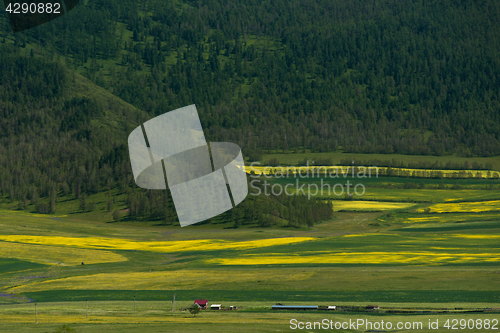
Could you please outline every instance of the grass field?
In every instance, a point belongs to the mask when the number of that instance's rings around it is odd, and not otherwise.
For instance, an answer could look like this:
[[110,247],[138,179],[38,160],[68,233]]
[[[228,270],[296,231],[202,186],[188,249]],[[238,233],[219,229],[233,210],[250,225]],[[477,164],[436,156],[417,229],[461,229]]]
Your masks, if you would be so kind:
[[[500,212],[499,179],[446,179],[385,177],[361,179],[342,177],[338,179],[322,179],[325,184],[349,181],[362,183],[366,192],[344,201],[342,196],[313,193],[310,199],[331,200],[334,218],[309,228],[259,228],[253,225],[233,229],[218,225],[195,225],[184,228],[172,225],[162,225],[155,221],[133,221],[113,222],[105,207],[106,196],[102,193],[88,197],[98,205],[94,212],[79,213],[77,200],[61,198],[55,215],[38,214],[17,210],[15,204],[4,200],[0,205],[0,332],[54,332],[66,324],[77,332],[188,332],[202,330],[213,332],[270,332],[291,331],[290,318],[307,321],[363,319],[391,321],[439,321],[442,328],[447,319],[500,319]],[[375,303],[381,307],[378,313],[352,312],[272,312],[270,306],[277,303],[360,307]],[[223,307],[238,306],[238,311],[204,311],[195,317],[181,310],[200,298],[206,298],[210,303],[221,303]],[[265,178],[274,184],[296,183],[296,178]],[[299,184],[321,184],[322,178],[299,179]],[[117,207],[124,208],[123,198],[118,194]],[[172,296],[176,294],[176,310],[172,311]],[[38,324],[35,324],[34,302],[37,306]],[[366,332],[365,328],[338,331]],[[395,314],[390,311],[409,312],[414,314]],[[86,300],[90,305],[87,319]],[[425,328],[419,332],[436,331]],[[136,298],[136,314],[133,307]]]
[[[77,303],[63,303],[39,305],[38,325],[34,323],[33,304],[12,306],[8,314],[0,315],[0,319],[3,323],[0,331],[5,332],[15,330],[21,327],[27,331],[40,332],[53,332],[67,322],[67,318],[71,318],[71,324],[65,324],[78,332],[94,332],[97,328],[101,332],[115,332],[119,328],[119,332],[136,332],[140,331],[157,332],[189,332],[201,330],[211,332],[256,332],[255,328],[258,327],[258,332],[291,332],[290,323],[291,318],[304,322],[320,322],[326,319],[335,323],[340,323],[360,320],[375,322],[389,322],[395,327],[398,322],[409,322],[411,328],[413,323],[422,327],[418,332],[437,332],[428,328],[429,321],[437,323],[442,330],[447,320],[460,319],[477,321],[489,319],[491,315],[474,313],[460,314],[453,313],[445,314],[428,314],[407,316],[380,314],[355,314],[324,312],[320,313],[290,312],[271,312],[264,310],[264,304],[248,302],[243,304],[245,310],[224,312],[206,311],[194,317],[188,314],[177,311],[173,312],[158,302],[136,302],[136,314],[133,313],[133,302],[90,302],[87,320],[85,302]],[[347,330],[337,330],[341,332],[365,332],[367,327],[360,323],[359,329]],[[420,308],[422,311],[436,309],[436,304],[423,304]],[[488,304],[473,304],[479,308],[483,307]],[[471,332],[484,332],[484,330],[472,329]],[[390,308],[393,304],[381,304]],[[405,306],[413,307],[413,304],[405,304]],[[463,306],[463,304],[453,304],[457,306]],[[390,330],[394,331],[409,331],[407,330]],[[119,324],[125,322],[129,324]]]

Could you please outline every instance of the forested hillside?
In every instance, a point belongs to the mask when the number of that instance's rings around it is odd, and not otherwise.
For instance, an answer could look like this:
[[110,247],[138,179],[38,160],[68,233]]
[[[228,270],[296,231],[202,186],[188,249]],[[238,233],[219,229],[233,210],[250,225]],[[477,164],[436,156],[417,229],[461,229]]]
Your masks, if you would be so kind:
[[[125,195],[125,204],[127,208],[126,220],[159,220],[163,224],[178,224],[173,203],[168,191],[139,190],[133,183],[127,147],[124,143],[134,124],[144,122],[147,115],[77,74],[66,69],[61,64],[38,57],[21,56],[12,45],[4,45],[0,58],[0,118],[0,202],[5,200],[13,207],[23,210],[30,210],[40,213],[56,213],[59,200],[78,200],[80,213],[96,210],[96,203],[88,197],[106,191],[108,212],[112,212],[116,199],[111,197],[111,190],[115,188],[114,195]],[[236,208],[206,222],[217,223],[234,223],[234,228],[246,224],[256,224],[260,226],[282,225],[298,227],[302,225],[312,226],[316,222],[332,217],[331,204],[300,197],[268,196],[251,197]]]
[[476,1],[376,1],[314,0],[232,1],[99,0],[82,2],[77,8],[58,20],[15,36],[10,35],[5,22],[3,35],[21,46],[33,42],[37,51],[41,48],[65,57],[74,68],[123,99],[153,116],[180,106],[196,103],[212,140],[235,140],[244,147],[261,148],[308,149],[326,151],[341,148],[349,152],[371,152],[438,155],[455,153],[466,156],[488,156],[500,154],[499,83],[500,72],[499,45],[500,4],[496,0]]
[[[58,19],[18,34],[11,33],[5,13],[0,18],[0,188],[2,195],[25,202],[41,197],[51,201],[41,211],[50,211],[56,196],[89,194],[120,186],[123,193],[132,183],[125,141],[129,131],[148,118],[185,105],[196,104],[209,141],[232,141],[242,146],[245,152],[273,149],[320,152],[341,149],[346,152],[487,156],[500,155],[500,58],[500,3],[495,0],[476,1],[302,0],[212,0],[208,1],[132,0],[81,0],[77,8]],[[104,89],[99,89],[74,72],[84,76]]]
[[[50,198],[50,205],[55,206],[56,194],[65,195],[72,194],[78,199],[82,193],[95,193],[119,184],[115,181],[130,182],[130,169],[127,149],[125,144],[128,133],[136,122],[147,117],[144,113],[127,104],[79,75],[68,71],[60,64],[37,57],[26,57],[19,55],[11,45],[3,45],[0,59],[0,194],[3,199],[7,194],[11,201],[15,198],[20,200],[21,205],[27,204],[29,199],[35,206],[40,198]],[[45,204],[37,211],[44,212],[54,211],[54,207],[48,209]]]

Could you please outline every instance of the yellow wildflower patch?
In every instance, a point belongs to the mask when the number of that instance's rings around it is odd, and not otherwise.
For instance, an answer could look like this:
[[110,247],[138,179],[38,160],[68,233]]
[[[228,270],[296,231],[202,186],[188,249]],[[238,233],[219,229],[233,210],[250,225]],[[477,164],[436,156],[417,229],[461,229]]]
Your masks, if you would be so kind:
[[374,211],[372,210],[382,211],[407,208],[416,205],[412,203],[383,202],[375,201],[352,201],[336,200],[332,202],[334,212],[335,211],[344,210],[365,210]]
[[[430,212],[440,213],[463,212],[473,212],[496,211],[500,211],[500,200],[492,200],[488,201],[465,202],[455,203],[442,203],[434,205],[429,207],[431,209]],[[423,209],[419,209],[418,212],[423,212]]]
[[[353,170],[351,166],[284,166],[286,167],[279,166],[275,167],[265,166],[245,166],[245,171],[250,174],[252,172],[257,175],[293,176],[300,173],[303,175],[316,176],[320,174],[326,174],[332,177],[338,178],[343,177],[353,176]],[[361,175],[376,177],[380,168],[374,167],[365,167],[361,166],[357,169],[354,169],[354,176],[363,176]]]
[[166,253],[187,251],[195,249],[226,250],[241,250],[273,246],[278,245],[285,245],[314,240],[316,238],[308,237],[291,237],[264,239],[237,242],[214,239],[191,240],[175,241],[135,241],[127,239],[92,237],[72,237],[50,236],[14,235],[0,235],[0,240],[10,242],[33,244],[51,245],[93,249],[126,250],[132,250],[158,252]]
[[211,259],[207,260],[208,263],[224,265],[271,265],[284,264],[437,264],[460,263],[493,262],[499,262],[500,258],[497,253],[481,253],[477,254],[471,253],[451,253],[429,252],[345,252],[321,254],[311,256],[289,255],[253,255],[241,256],[237,258],[225,258]]
[[462,251],[466,249],[462,248],[459,248],[447,247],[430,247],[430,249],[437,250],[462,250]]
[[[264,175],[293,176],[299,173],[303,174],[307,173],[311,176],[316,176],[320,174],[326,174],[332,177],[340,178],[346,176],[367,176],[376,177],[379,175],[387,174],[389,168],[385,167],[369,166],[359,166],[355,167],[351,166],[279,166],[275,167],[267,166],[251,166],[245,166],[245,171],[250,174],[252,172],[257,175]],[[390,168],[390,171],[393,176],[405,176],[403,177],[415,176],[421,178],[426,178],[440,176],[444,178],[494,178],[497,172],[493,172],[485,170],[444,170],[422,169],[400,168]]]
[[348,234],[341,236],[344,237],[358,237],[375,236],[399,236],[396,234],[378,233],[360,233],[358,234]]
[[499,239],[500,237],[500,235],[481,234],[455,234],[457,235],[453,235],[453,237],[461,238],[474,239]]
[[[468,214],[462,213],[457,214],[441,214],[427,215],[423,217],[412,217],[407,219],[404,223],[423,222],[428,222],[447,223],[452,222],[452,223],[461,221],[466,222],[472,221],[476,219],[484,219],[484,216],[473,213]],[[488,218],[496,218],[500,217],[500,214],[489,213]],[[422,208],[417,211],[422,211]]]
[[405,220],[405,223],[420,222],[427,222],[432,221],[433,223],[436,219],[440,219],[440,216],[428,216],[426,217],[418,217],[408,218],[406,222]]
[[39,263],[43,264],[78,265],[84,262],[88,264],[127,261],[127,258],[119,254],[108,251],[84,249],[79,249],[64,247],[41,245],[22,244],[7,242],[1,242],[0,247],[0,257],[5,258],[12,258]]

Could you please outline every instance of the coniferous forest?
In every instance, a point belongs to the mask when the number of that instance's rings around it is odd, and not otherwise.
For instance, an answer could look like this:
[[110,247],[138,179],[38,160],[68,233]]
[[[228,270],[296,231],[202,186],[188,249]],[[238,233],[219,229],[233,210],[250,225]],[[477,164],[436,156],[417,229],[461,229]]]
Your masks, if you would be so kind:
[[[40,212],[56,211],[57,197],[72,195],[75,199],[116,188],[127,195],[130,216],[173,220],[171,198],[134,189],[126,143],[127,134],[143,121],[182,106],[196,103],[208,141],[230,141],[239,144],[245,153],[273,150],[325,152],[341,149],[345,152],[425,155],[500,156],[500,2],[493,0],[475,1],[379,0],[270,0],[266,1],[244,0],[173,1],[163,0],[90,0],[81,2],[74,10],[51,22],[21,33],[12,34],[4,11],[0,20],[0,196],[23,206],[36,203]],[[266,222],[288,215],[290,207],[301,204],[278,198],[268,199],[270,209],[260,212]],[[241,214],[241,220],[258,219],[245,207],[230,214]],[[295,224],[309,224],[324,217],[311,217],[305,213]]]

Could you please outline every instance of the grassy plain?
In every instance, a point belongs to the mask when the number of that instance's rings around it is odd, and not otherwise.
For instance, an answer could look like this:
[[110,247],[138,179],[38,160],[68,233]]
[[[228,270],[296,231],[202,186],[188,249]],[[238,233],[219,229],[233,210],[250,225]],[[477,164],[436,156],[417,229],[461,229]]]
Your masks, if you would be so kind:
[[[182,312],[172,312],[152,302],[138,302],[136,315],[133,314],[132,303],[126,304],[115,302],[93,302],[89,311],[89,318],[86,319],[84,304],[62,303],[40,306],[39,323],[29,322],[28,318],[33,319],[33,306],[18,306],[10,313],[7,319],[0,317],[3,323],[0,332],[12,332],[20,328],[32,332],[53,332],[67,322],[68,316],[72,320],[70,324],[66,324],[77,332],[114,332],[118,331],[123,332],[190,332],[196,331],[219,332],[289,332],[298,331],[290,329],[290,320],[294,318],[303,322],[320,322],[325,319],[334,323],[338,322],[342,323],[362,319],[373,323],[383,321],[396,326],[398,322],[423,323],[419,332],[437,332],[428,328],[429,321],[438,322],[442,332],[447,319],[482,320],[489,319],[491,315],[473,313],[467,314],[428,314],[407,316],[395,315],[361,314],[352,314],[325,312],[320,313],[300,312],[272,312],[264,310],[257,304],[248,304],[248,306],[256,306],[256,310],[224,312],[205,311],[195,317]],[[367,332],[365,325],[361,325],[359,329],[345,330],[334,330],[341,332]],[[475,332],[484,332],[484,329],[474,329],[466,331]],[[394,332],[407,332],[412,330],[390,330]],[[422,310],[430,308],[423,305]],[[307,331],[325,331],[316,329]],[[61,313],[60,308],[67,309]],[[476,304],[481,307],[486,304]]]
[[[340,177],[342,181],[361,182],[367,191],[349,201],[340,196],[312,193],[310,199],[331,200],[335,218],[309,228],[260,228],[255,225],[245,225],[239,228],[226,228],[222,225],[195,225],[184,228],[152,221],[131,221],[113,222],[106,208],[106,196],[102,193],[88,197],[98,206],[94,212],[78,213],[78,200],[62,197],[53,216],[16,209],[16,204],[3,200],[0,207],[0,332],[53,332],[65,324],[79,332],[163,332],[189,332],[199,330],[214,332],[269,332],[290,331],[290,319],[313,321],[328,318],[339,321],[359,318],[388,321],[439,320],[442,326],[446,319],[499,319],[500,297],[500,242],[499,179],[444,179],[385,177],[362,179]],[[450,312],[407,315],[384,313],[338,312],[271,312],[270,306],[277,303],[296,304],[361,306],[377,303],[383,311],[446,311]],[[239,306],[239,311],[204,311],[195,317],[178,309],[189,306],[196,298],[206,298],[211,303]],[[295,177],[266,179],[274,184],[296,183]],[[299,179],[299,184],[321,184],[321,178]],[[116,207],[124,209],[123,196],[117,195]],[[38,324],[34,324],[34,303],[37,303]],[[176,294],[176,311],[171,311],[173,294]],[[486,307],[491,312],[461,313],[456,311],[483,311]],[[322,179],[329,184],[336,184],[340,179]],[[86,317],[86,300],[89,300],[89,318]],[[134,296],[136,300],[136,313],[132,312]],[[422,189],[408,183],[424,184]],[[350,331],[364,332],[364,328]]]

